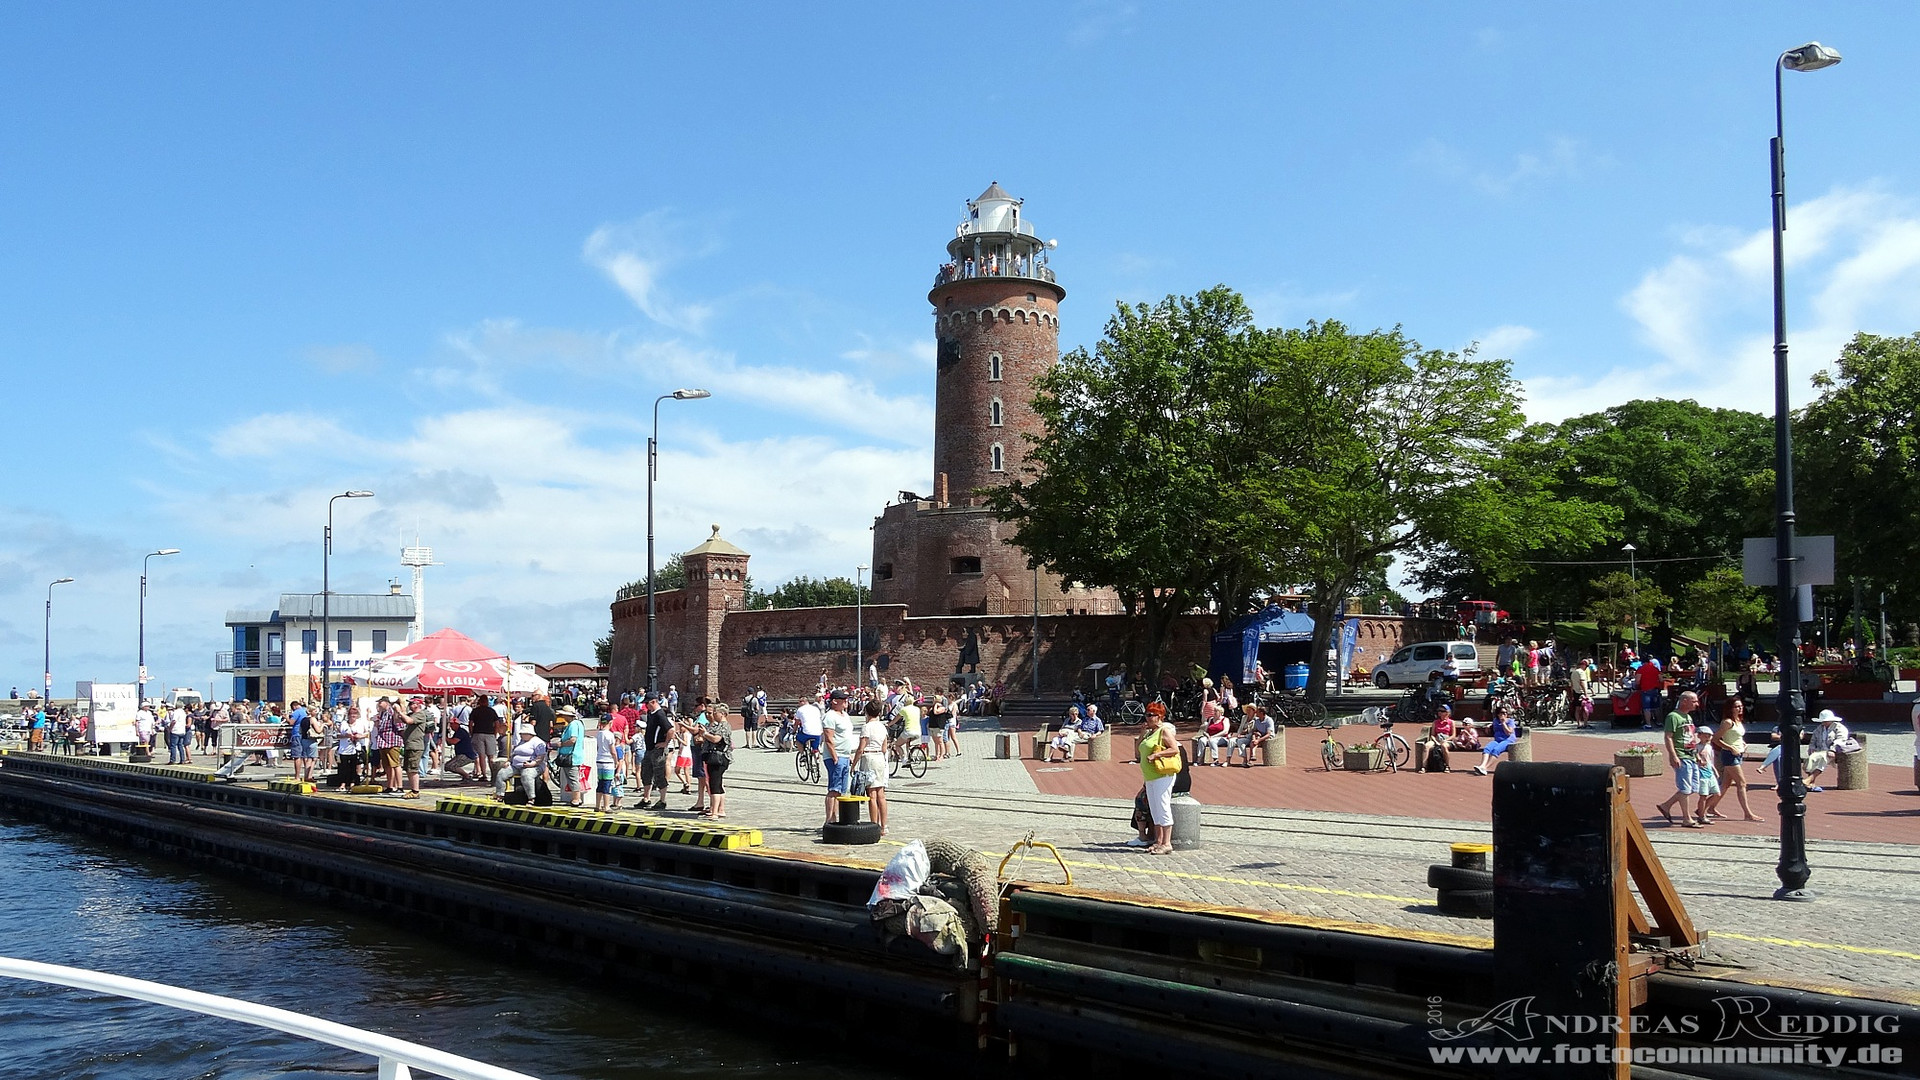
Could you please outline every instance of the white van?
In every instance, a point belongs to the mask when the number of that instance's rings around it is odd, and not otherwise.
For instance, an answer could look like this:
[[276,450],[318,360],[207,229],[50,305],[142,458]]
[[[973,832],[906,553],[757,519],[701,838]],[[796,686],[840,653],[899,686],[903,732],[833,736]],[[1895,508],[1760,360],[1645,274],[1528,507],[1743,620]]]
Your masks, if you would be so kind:
[[1423,685],[1428,681],[1431,672],[1443,669],[1450,652],[1462,677],[1472,677],[1480,674],[1477,649],[1473,643],[1464,641],[1438,641],[1418,643],[1403,647],[1375,669],[1372,678],[1376,688],[1387,689],[1394,686]]

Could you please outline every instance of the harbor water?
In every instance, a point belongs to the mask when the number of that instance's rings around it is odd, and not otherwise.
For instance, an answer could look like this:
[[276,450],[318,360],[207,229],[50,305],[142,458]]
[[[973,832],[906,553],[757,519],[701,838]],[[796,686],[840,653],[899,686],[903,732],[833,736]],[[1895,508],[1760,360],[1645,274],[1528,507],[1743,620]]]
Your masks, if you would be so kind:
[[[115,973],[297,1010],[555,1080],[756,1078],[860,1080],[898,1074],[869,1071],[874,1059],[851,1048],[825,1047],[763,1018],[811,1004],[792,1000],[730,1001],[693,1009],[669,1006],[677,990],[669,978],[635,970],[608,979],[495,959],[502,943],[490,932],[475,931],[468,941],[425,935],[117,846],[0,815],[0,954]],[[21,981],[0,979],[0,1029],[6,1033],[0,1080],[127,1080],[317,1078],[375,1074],[373,1058],[266,1030],[155,1005]]]

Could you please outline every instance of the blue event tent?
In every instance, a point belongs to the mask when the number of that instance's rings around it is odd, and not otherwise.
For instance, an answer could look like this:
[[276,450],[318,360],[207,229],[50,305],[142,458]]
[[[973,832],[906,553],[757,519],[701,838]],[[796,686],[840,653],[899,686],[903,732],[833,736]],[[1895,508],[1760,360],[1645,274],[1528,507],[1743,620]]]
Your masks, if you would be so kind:
[[[1276,681],[1287,663],[1306,663],[1316,621],[1307,613],[1288,610],[1278,605],[1270,605],[1262,611],[1245,616],[1212,637],[1209,670],[1216,677],[1224,673],[1233,677],[1236,684],[1245,685],[1253,681],[1253,670],[1257,660]],[[1344,640],[1336,643],[1344,655],[1350,651],[1358,620],[1349,618],[1342,630]]]

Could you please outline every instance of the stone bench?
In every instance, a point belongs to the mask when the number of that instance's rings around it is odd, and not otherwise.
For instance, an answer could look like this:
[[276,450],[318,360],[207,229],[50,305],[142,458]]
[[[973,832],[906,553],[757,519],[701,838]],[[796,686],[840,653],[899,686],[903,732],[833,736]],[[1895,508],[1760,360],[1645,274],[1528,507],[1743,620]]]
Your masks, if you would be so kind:
[[[1111,761],[1111,728],[1106,728],[1085,742],[1077,742],[1067,752],[1067,761],[1073,760],[1073,749],[1084,749],[1086,761]],[[1050,753],[1050,742],[1056,733],[1051,729],[1045,729],[1030,734],[1030,757],[1034,760],[1045,761]]]

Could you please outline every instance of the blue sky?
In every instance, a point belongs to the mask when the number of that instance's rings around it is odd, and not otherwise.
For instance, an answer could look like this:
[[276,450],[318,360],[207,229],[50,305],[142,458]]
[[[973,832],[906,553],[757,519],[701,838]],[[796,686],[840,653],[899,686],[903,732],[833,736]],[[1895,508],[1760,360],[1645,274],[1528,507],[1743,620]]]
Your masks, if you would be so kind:
[[696,544],[713,522],[753,554],[757,581],[847,573],[866,558],[870,520],[895,490],[930,486],[932,333],[925,293],[966,200],[998,179],[1059,248],[1064,348],[1094,342],[1112,306],[1225,283],[1243,291],[1268,325],[1329,317],[1513,358],[1535,418],[1552,419],[1651,394],[1768,408],[1767,158],[1774,56],[1812,38],[1844,52],[1838,69],[1788,77],[1791,315],[1796,372],[1808,374],[1856,330],[1907,334],[1920,327],[1920,150],[1911,73],[1920,67],[1920,10],[1906,4],[1662,4],[8,5],[0,11],[0,356],[10,408],[0,523],[0,683],[37,684],[46,582],[63,575],[53,618],[56,683],[132,678],[140,555],[158,547],[147,634],[156,683],[205,686],[225,612],[317,586],[326,495],[365,486],[379,497],[340,505],[333,572],[338,590],[381,591],[416,530],[447,565],[429,572],[429,620],[540,661],[586,656],[614,587],[644,572],[644,441],[652,397],[682,384],[712,387],[713,400],[665,406],[658,534],[662,553]]

